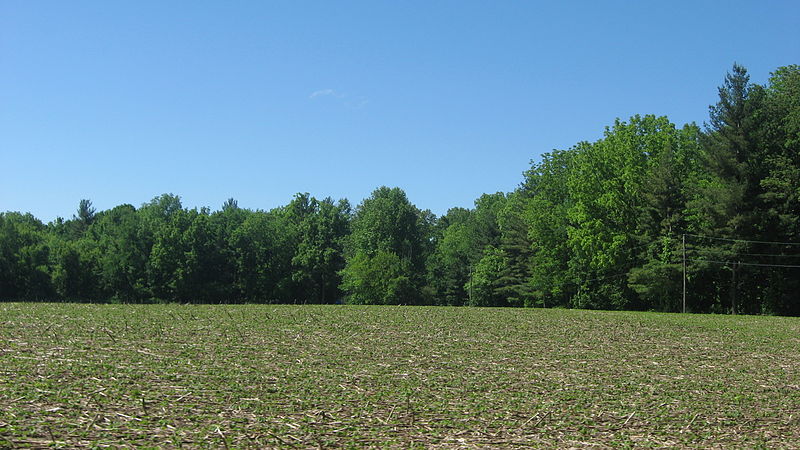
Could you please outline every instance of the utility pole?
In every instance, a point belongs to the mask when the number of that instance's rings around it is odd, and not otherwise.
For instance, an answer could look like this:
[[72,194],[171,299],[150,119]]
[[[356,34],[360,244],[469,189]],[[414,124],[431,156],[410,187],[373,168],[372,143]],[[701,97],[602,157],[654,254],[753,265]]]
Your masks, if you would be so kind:
[[683,280],[682,311],[684,313],[686,313],[686,250],[685,233],[682,236],[682,249],[683,259],[682,263],[683,271]]

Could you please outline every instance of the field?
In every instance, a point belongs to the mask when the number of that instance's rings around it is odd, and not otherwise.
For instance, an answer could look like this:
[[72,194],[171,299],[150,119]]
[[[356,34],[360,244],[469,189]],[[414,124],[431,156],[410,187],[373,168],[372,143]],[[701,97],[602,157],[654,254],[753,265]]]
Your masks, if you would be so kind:
[[361,447],[594,446],[791,447],[800,443],[800,320],[792,318],[541,310],[408,307],[282,306],[96,305],[0,303],[0,447],[188,446],[193,447]]

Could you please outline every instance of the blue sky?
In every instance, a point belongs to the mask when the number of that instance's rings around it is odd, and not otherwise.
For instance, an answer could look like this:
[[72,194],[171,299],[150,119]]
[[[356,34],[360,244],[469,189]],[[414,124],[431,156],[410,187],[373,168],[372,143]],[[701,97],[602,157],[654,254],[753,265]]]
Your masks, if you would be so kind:
[[127,202],[137,206],[164,192],[181,195],[185,206],[219,208],[225,199],[235,197],[244,208],[267,209],[286,204],[295,192],[308,192],[317,197],[348,198],[355,205],[380,185],[401,186],[416,205],[442,215],[452,206],[470,207],[480,193],[514,190],[531,160],[554,148],[567,148],[582,140],[596,140],[613,120],[637,114],[667,115],[674,123],[703,122],[724,76],[735,60],[748,68],[754,81],[762,84],[776,67],[800,62],[800,1],[651,2],[417,1],[251,1],[145,1],[113,2],[4,0],[0,6],[0,208],[30,212],[45,221],[73,215],[81,198],[90,198],[99,210]]

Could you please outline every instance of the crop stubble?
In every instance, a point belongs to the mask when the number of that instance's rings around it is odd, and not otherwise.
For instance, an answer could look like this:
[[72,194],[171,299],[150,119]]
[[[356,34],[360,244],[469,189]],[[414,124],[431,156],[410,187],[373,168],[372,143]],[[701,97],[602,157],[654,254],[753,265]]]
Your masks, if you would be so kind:
[[675,446],[712,447],[793,446],[800,441],[800,320],[793,318],[486,308],[234,305],[108,305],[0,303],[0,447],[85,446],[316,447],[390,446],[461,447],[486,446]]

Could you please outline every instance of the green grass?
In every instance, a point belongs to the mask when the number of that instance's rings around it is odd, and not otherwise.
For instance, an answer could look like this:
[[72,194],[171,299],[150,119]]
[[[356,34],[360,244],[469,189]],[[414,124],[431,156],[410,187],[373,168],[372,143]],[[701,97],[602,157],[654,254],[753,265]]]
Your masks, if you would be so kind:
[[608,446],[787,447],[800,443],[800,320],[794,318],[627,313],[556,310],[447,308],[437,307],[94,305],[0,303],[0,447],[164,446],[223,447],[502,446]]

